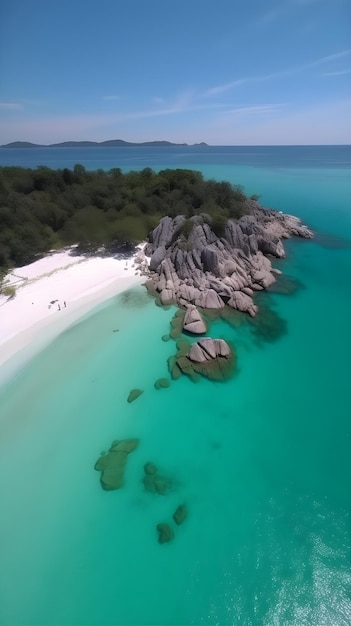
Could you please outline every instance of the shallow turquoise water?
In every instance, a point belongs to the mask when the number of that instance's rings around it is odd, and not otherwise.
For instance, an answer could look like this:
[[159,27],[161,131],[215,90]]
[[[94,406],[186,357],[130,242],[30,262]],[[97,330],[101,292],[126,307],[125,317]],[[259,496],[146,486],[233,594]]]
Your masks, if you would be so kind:
[[[286,333],[273,343],[258,340],[248,325],[233,327],[221,320],[211,323],[210,334],[234,342],[238,359],[238,373],[227,383],[176,381],[167,389],[155,391],[154,380],[167,375],[167,357],[174,352],[174,343],[161,341],[175,310],[162,310],[139,288],[111,300],[59,337],[4,389],[1,396],[0,447],[1,540],[0,623],[4,625],[191,625],[208,624],[345,626],[351,622],[350,523],[350,456],[351,372],[350,294],[351,249],[323,247],[315,242],[287,242],[287,259],[277,264],[285,273],[301,281],[305,288],[290,296],[269,294],[267,301],[286,323]],[[243,183],[248,193],[262,193],[262,203],[299,215],[315,228],[351,240],[350,179],[348,170],[263,167],[200,163],[205,175]],[[139,447],[128,458],[125,488],[115,492],[103,492],[93,463],[115,438],[140,437]],[[150,459],[174,480],[171,493],[163,497],[144,492],[142,482],[143,464]],[[186,503],[190,514],[170,544],[160,546],[156,539],[156,523],[169,520],[179,503]],[[145,391],[133,404],[125,402],[130,390],[137,386]]]

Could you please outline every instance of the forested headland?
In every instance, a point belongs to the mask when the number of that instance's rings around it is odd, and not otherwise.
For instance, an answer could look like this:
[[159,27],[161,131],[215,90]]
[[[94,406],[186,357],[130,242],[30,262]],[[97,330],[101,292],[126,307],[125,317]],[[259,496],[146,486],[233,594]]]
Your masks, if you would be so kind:
[[[67,168],[55,170],[42,166],[33,169],[18,167],[0,167],[0,271],[30,263],[50,250],[78,244],[81,251],[95,252],[101,248],[112,253],[118,251],[123,245],[132,246],[144,239],[164,215],[175,216],[181,214],[187,218],[200,213],[208,214],[213,230],[219,234],[224,228],[228,218],[238,218],[247,211],[246,197],[241,186],[224,181],[205,180],[200,172],[183,169],[166,169],[156,172],[149,168],[124,173],[119,169],[88,171],[78,163],[72,170]],[[187,227],[186,221],[182,229]]]

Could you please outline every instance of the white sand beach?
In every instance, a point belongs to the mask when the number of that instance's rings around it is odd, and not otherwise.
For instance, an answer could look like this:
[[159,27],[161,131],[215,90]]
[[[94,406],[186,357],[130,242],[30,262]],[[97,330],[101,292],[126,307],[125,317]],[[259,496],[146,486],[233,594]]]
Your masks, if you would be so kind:
[[145,281],[145,277],[140,274],[138,263],[144,258],[143,245],[139,245],[137,254],[127,260],[120,260],[110,257],[89,257],[72,255],[69,250],[53,253],[29,265],[13,270],[6,278],[6,284],[16,287],[16,296],[10,299],[0,294],[0,367],[3,373],[3,366],[11,364],[5,375],[11,373],[51,341],[66,328],[99,304],[111,297]]

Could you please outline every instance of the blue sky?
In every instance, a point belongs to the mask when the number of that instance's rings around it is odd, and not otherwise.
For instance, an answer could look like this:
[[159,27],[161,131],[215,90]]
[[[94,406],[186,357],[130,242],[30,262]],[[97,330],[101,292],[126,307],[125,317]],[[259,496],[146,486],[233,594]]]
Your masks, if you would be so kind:
[[213,145],[351,144],[351,1],[344,0],[0,0],[0,144],[18,140],[47,143],[69,140],[102,140],[119,138],[129,141],[166,140],[191,143],[203,141]]

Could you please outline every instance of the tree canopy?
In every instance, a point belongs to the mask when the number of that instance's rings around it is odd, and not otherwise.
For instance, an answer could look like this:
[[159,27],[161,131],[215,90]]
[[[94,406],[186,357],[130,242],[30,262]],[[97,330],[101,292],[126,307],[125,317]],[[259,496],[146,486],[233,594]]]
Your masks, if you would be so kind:
[[67,168],[55,170],[42,166],[33,169],[18,167],[0,167],[0,268],[25,265],[49,250],[77,244],[92,250],[102,247],[115,249],[124,244],[135,244],[145,239],[150,231],[156,226],[160,218],[166,215],[173,217],[180,213],[188,218],[197,213],[208,213],[220,234],[225,219],[232,217],[237,218],[247,211],[246,199],[242,188],[224,181],[204,180],[201,172],[184,169],[166,169],[156,172],[149,168],[124,173],[119,169],[87,171],[83,165],[76,164],[72,170]]

